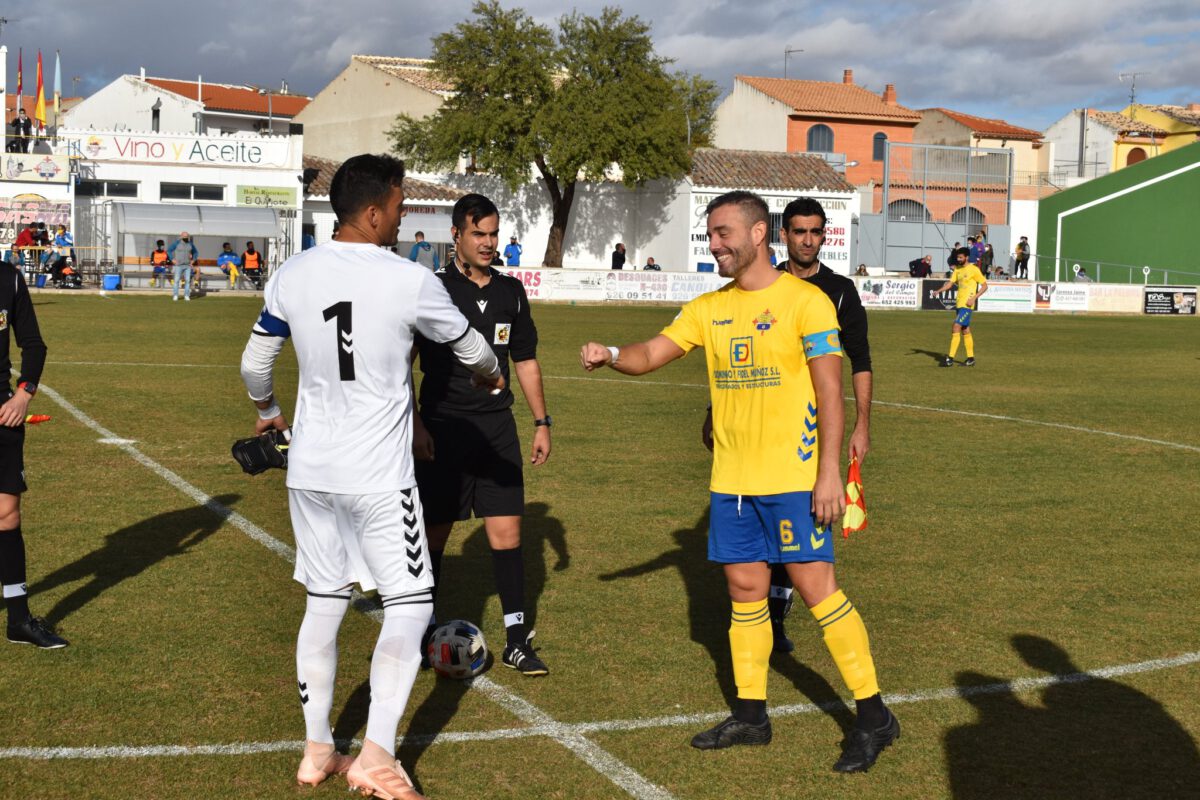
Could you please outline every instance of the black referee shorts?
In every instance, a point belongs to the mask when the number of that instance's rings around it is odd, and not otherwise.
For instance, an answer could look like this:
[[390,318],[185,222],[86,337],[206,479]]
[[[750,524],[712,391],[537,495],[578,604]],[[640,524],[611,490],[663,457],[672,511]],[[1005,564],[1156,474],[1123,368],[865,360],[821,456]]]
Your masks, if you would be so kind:
[[435,461],[416,461],[416,474],[426,524],[439,524],[492,516],[519,516],[524,514],[524,491],[521,448],[513,414],[507,410],[458,417],[422,418],[434,441]]
[[23,447],[25,436],[25,424],[15,427],[0,426],[0,493],[18,495],[24,493],[27,489],[24,477]]

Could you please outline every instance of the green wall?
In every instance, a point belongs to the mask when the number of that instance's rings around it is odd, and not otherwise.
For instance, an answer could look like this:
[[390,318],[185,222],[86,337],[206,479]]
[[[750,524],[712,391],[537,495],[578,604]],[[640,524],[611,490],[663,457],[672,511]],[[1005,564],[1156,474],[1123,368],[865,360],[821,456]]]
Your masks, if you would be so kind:
[[[1133,265],[1134,269],[1099,264],[1101,281],[1143,283],[1142,266],[1152,267],[1151,282],[1200,283],[1200,141],[1043,199],[1039,205],[1037,276],[1044,281],[1054,278],[1055,255],[1063,259],[1062,279],[1067,280],[1073,263],[1083,264],[1095,278],[1097,263]],[[1061,213],[1082,209],[1061,217],[1061,243],[1057,240]],[[1096,201],[1101,201],[1087,208],[1080,208]]]

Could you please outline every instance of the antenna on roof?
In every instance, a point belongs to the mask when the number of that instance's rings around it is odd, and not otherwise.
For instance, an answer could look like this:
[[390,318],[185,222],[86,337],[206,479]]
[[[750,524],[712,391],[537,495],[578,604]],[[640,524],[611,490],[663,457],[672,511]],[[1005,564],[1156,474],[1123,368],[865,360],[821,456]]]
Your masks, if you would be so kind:
[[6,25],[19,21],[20,20],[15,19],[11,19],[3,17],[0,17],[0,34],[2,34],[3,28]]
[[785,45],[784,56],[784,63],[783,78],[787,79],[788,58],[793,53],[801,53],[805,51],[802,49],[792,49],[789,45]]
[[1133,121],[1135,112],[1133,107],[1136,100],[1136,81],[1137,77],[1151,74],[1147,72],[1133,72],[1131,73],[1119,73],[1118,80],[1123,83],[1127,78],[1131,82],[1130,97],[1130,110],[1129,117]]

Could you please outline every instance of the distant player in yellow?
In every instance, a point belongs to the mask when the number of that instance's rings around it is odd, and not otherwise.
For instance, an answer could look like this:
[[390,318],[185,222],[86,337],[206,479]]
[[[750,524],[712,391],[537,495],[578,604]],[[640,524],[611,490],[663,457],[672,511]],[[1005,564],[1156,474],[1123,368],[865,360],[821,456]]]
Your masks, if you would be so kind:
[[630,376],[649,373],[701,346],[705,351],[712,402],[714,453],[710,492],[709,560],[723,565],[732,605],[729,636],[737,699],[731,717],[692,738],[691,745],[702,750],[771,742],[772,733],[766,707],[768,661],[774,645],[767,601],[772,563],[785,563],[793,584],[824,634],[824,641],[856,702],[858,717],[834,770],[864,773],[899,735],[899,723],[882,701],[864,622],[835,581],[832,522],[841,518],[845,505],[839,469],[844,420],[841,374],[842,351],[834,306],[819,287],[771,267],[768,254],[769,209],[760,196],[737,190],[714,199],[707,208],[709,245],[721,275],[734,281],[685,305],[677,318],[653,339],[617,348],[590,341],[581,349],[581,363],[589,372],[605,365]]
[[956,306],[950,348],[946,357],[939,362],[940,367],[952,367],[961,341],[965,346],[967,358],[963,365],[970,367],[975,365],[973,337],[970,328],[972,316],[978,300],[988,289],[987,280],[976,265],[969,263],[970,250],[964,247],[955,251],[957,266],[947,281],[935,291],[939,294],[957,285]]

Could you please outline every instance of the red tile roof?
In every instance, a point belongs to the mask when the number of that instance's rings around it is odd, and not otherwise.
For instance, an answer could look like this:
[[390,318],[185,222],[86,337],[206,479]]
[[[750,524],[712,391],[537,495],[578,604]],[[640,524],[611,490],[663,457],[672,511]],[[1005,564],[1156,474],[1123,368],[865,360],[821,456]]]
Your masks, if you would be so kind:
[[1165,135],[1166,131],[1143,121],[1131,119],[1125,115],[1114,112],[1092,109],[1088,109],[1088,115],[1104,126],[1118,133],[1122,133],[1131,131],[1159,135]]
[[768,189],[798,191],[814,190],[851,193],[855,188],[823,158],[818,155],[709,148],[699,148],[693,153],[691,179],[694,186],[731,189]]
[[979,136],[985,138],[990,138],[1020,140],[1037,140],[1042,138],[1042,134],[1038,131],[1015,126],[998,119],[984,118],[944,108],[939,107],[926,110],[941,112],[951,119],[966,127]]
[[453,85],[436,74],[432,69],[432,60],[428,59],[361,55],[353,55],[351,59],[372,66],[390,75],[433,93],[446,94],[453,92]]
[[[293,117],[310,102],[311,98],[298,95],[285,95],[272,92],[268,110],[268,98],[253,87],[204,82],[200,88],[205,109],[212,111],[228,111],[265,115],[269,113],[281,117]],[[160,78],[148,77],[146,83],[190,99],[197,99],[198,82]]]
[[[404,191],[407,202],[436,200],[455,201],[469,193],[463,190],[406,177],[404,181]],[[307,196],[325,197],[329,195],[331,179],[343,162],[306,154],[302,157],[304,170],[315,169],[319,172],[308,186]]]
[[887,105],[881,96],[853,83],[784,79],[738,75],[734,78],[791,107],[795,113],[834,118],[872,119],[903,123],[908,122],[915,124],[921,119],[918,113],[900,105]]
[[1192,126],[1200,126],[1200,109],[1196,108],[1196,103],[1189,106],[1173,105],[1150,105],[1146,107],[1150,109],[1166,115],[1176,120]]
[[[10,122],[16,115],[19,107],[24,107],[28,115],[32,118],[36,98],[27,94],[20,99],[22,104],[18,105],[18,97],[14,94],[5,94],[5,121]],[[82,101],[81,97],[60,98],[62,114]],[[46,109],[48,117],[48,124],[53,125],[54,121],[53,112],[53,98],[52,94],[45,96]]]

